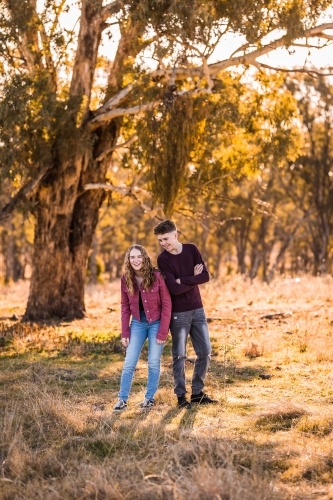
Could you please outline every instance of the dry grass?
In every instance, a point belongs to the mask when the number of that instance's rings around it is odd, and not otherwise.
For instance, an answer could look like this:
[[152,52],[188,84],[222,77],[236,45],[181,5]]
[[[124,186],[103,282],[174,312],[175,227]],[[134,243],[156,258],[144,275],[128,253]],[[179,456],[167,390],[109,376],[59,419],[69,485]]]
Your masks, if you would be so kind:
[[300,418],[308,413],[305,408],[288,401],[280,401],[282,402],[277,402],[258,414],[256,424],[260,429],[264,429],[272,431],[287,430],[298,422]]
[[[161,381],[156,407],[149,413],[140,413],[136,404],[143,398],[146,375],[146,350],[138,366],[128,411],[119,415],[112,414],[112,407],[117,395],[123,355],[119,339],[119,282],[87,288],[88,319],[71,323],[25,324],[8,318],[22,315],[27,294],[27,283],[0,288],[0,499],[138,499],[193,500],[333,499],[333,438],[333,345],[332,340],[333,318],[332,280],[328,278],[303,278],[299,280],[278,280],[269,286],[259,283],[250,284],[237,277],[221,283],[211,282],[202,289],[212,338],[213,354],[210,373],[207,382],[207,391],[219,399],[219,404],[211,407],[196,407],[190,411],[176,409],[172,388],[170,340],[165,348]],[[194,366],[188,363],[189,376]]]

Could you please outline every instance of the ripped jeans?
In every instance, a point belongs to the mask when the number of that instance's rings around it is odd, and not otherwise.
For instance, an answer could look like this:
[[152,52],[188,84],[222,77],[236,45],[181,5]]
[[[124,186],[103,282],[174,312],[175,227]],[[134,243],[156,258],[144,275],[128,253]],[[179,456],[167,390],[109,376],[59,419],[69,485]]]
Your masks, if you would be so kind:
[[178,397],[186,393],[185,365],[186,357],[186,346],[188,335],[190,336],[196,357],[192,379],[192,394],[198,394],[202,391],[206,374],[210,363],[211,347],[206,316],[203,308],[193,310],[184,312],[172,312],[170,327],[172,339],[173,370],[174,380],[174,392]]

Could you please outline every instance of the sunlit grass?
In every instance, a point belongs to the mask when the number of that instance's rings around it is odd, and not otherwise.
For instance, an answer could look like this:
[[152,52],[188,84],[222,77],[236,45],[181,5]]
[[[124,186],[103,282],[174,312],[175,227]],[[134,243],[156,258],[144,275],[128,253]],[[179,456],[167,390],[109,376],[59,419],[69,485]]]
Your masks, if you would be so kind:
[[[7,499],[51,499],[55,498],[108,499],[279,499],[333,498],[332,477],[333,323],[332,278],[279,279],[269,286],[256,282],[251,285],[237,276],[219,283],[211,282],[202,288],[212,338],[213,354],[206,390],[220,401],[216,406],[196,407],[189,411],[177,409],[172,387],[171,344],[169,339],[163,354],[161,382],[154,409],[148,413],[141,413],[137,404],[143,399],[147,373],[146,348],[136,371],[128,410],[118,416],[111,411],[117,395],[124,356],[119,337],[119,282],[87,288],[87,319],[70,323],[51,321],[43,325],[20,323],[12,315],[22,316],[28,289],[26,283],[0,289],[0,497]],[[186,363],[189,380],[194,364]],[[193,349],[189,348],[188,357],[194,356]],[[263,317],[275,314],[272,320]]]

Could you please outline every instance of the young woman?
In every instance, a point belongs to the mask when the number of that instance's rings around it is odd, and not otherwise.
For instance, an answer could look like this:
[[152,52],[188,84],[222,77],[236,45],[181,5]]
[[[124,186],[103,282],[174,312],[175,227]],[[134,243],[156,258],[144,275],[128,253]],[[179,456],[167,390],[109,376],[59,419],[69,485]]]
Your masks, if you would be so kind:
[[122,343],[127,349],[121,379],[119,398],[114,407],[114,411],[121,411],[126,409],[129,394],[135,369],[144,343],[148,338],[148,378],[146,392],[144,400],[140,405],[142,409],[150,409],[154,404],[154,397],[158,386],[160,374],[160,359],[169,328],[171,313],[171,298],[161,273],[153,268],[149,257],[145,249],[140,245],[133,245],[127,251],[125,257],[125,271],[121,279],[121,305]]

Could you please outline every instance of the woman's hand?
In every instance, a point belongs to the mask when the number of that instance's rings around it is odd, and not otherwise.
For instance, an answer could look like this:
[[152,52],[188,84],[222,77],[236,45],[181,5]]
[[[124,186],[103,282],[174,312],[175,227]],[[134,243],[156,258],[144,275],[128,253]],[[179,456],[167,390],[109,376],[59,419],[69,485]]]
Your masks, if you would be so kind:
[[156,339],[158,345],[159,344],[163,344],[166,342],[159,339]]
[[130,339],[128,338],[122,338],[121,340],[123,347],[127,348],[129,344]]

